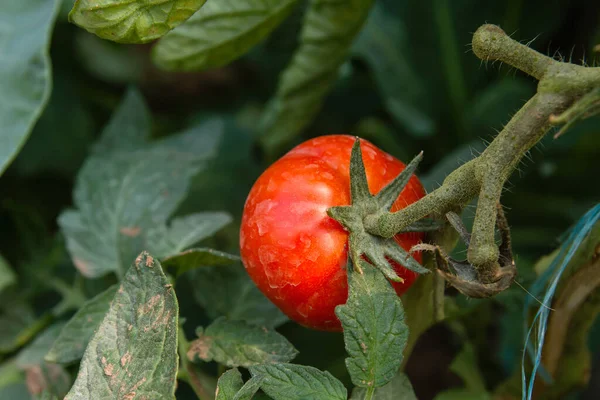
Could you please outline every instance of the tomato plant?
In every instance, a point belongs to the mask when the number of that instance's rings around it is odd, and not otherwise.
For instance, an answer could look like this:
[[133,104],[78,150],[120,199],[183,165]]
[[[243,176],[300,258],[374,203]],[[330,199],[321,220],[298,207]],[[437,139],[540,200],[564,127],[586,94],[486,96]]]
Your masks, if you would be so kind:
[[[345,135],[330,135],[315,138],[298,145],[264,171],[252,188],[245,203],[240,232],[240,248],[242,260],[249,274],[264,294],[292,319],[308,327],[326,330],[342,330],[334,311],[336,306],[345,303],[348,295],[346,272],[348,257],[348,234],[339,223],[327,215],[327,208],[350,204],[350,187],[349,164],[354,137]],[[405,168],[405,164],[365,140],[360,140],[370,192],[376,194]],[[395,212],[424,196],[424,190],[417,177],[413,176],[391,208]],[[393,282],[393,287],[400,296],[413,284],[418,275],[391,260],[402,282]],[[423,233],[403,233],[395,236],[396,242],[407,250],[424,239]],[[418,251],[414,256],[420,262],[422,256]]]
[[0,13],[0,399],[23,400],[155,399],[180,400],[302,400],[597,399],[600,367],[600,185],[595,184],[600,150],[600,2],[581,0],[478,1],[348,0],[1,0]]

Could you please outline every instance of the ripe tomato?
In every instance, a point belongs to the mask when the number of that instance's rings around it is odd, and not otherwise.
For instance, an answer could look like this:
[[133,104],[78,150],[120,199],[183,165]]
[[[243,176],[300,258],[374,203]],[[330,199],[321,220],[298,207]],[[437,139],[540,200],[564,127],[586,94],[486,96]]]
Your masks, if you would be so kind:
[[[343,135],[332,135],[315,138],[300,144],[269,167],[254,184],[245,203],[240,233],[241,258],[247,271],[259,289],[291,319],[310,328],[340,332],[341,325],[334,312],[335,307],[346,302],[348,294],[346,270],[348,245],[348,234],[337,221],[326,214],[328,207],[350,204],[349,164],[351,151],[355,137]],[[378,192],[405,168],[405,164],[366,141],[361,139],[361,148],[370,190],[373,195]],[[424,196],[425,192],[419,180],[413,176],[392,207],[393,212],[400,209]],[[413,284],[417,274],[393,262],[397,274],[404,279],[404,283],[392,283],[399,296]],[[422,233],[408,233],[395,236],[395,240],[407,250],[424,239]],[[415,259],[421,263],[421,254],[414,254]]]

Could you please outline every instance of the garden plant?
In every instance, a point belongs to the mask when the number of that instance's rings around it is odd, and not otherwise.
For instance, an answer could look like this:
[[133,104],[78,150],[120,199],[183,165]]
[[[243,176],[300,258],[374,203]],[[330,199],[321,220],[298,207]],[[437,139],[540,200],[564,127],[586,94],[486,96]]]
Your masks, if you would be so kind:
[[383,400],[600,399],[600,210],[600,66],[600,5],[590,1],[350,0],[2,0],[0,14],[0,399],[24,399]]

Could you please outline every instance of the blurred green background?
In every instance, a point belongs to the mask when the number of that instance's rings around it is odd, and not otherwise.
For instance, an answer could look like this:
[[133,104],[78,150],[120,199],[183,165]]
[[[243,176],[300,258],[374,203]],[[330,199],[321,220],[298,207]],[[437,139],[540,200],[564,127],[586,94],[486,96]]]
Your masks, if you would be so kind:
[[[19,156],[0,179],[0,253],[16,271],[22,291],[37,292],[40,280],[52,274],[72,275],[74,270],[55,222],[59,213],[72,204],[73,180],[101,130],[129,86],[139,87],[153,112],[153,137],[161,137],[176,132],[193,122],[216,119],[224,123],[215,125],[224,134],[217,157],[195,179],[188,197],[178,210],[178,215],[207,210],[226,210],[234,216],[234,223],[213,239],[215,247],[237,253],[237,229],[245,197],[255,178],[273,161],[259,146],[258,122],[264,105],[274,93],[279,75],[296,47],[304,6],[300,8],[266,41],[227,67],[200,73],[166,73],[153,66],[149,55],[152,45],[119,45],[106,42],[67,22],[66,15],[72,3],[67,1],[55,28],[51,50],[54,84],[51,100]],[[478,154],[510,118],[535,91],[535,80],[502,64],[482,63],[470,50],[470,36],[483,22],[498,24],[514,38],[549,56],[595,66],[600,57],[592,48],[600,42],[600,2],[587,0],[507,0],[503,1],[449,0],[379,0],[355,43],[349,60],[341,67],[339,78],[315,121],[281,151],[311,137],[339,132],[362,136],[405,162],[424,149],[425,158],[418,173],[429,190],[434,189],[452,169]],[[583,121],[557,141],[549,135],[531,151],[511,180],[502,198],[512,230],[514,250],[523,286],[531,282],[533,262],[557,247],[561,234],[600,198],[599,172],[600,146],[600,118]],[[419,398],[430,398],[441,389],[460,384],[458,376],[447,368],[466,340],[475,345],[478,365],[488,386],[499,382],[519,365],[522,348],[522,305],[525,294],[518,286],[494,301],[455,300],[465,311],[460,323],[469,328],[465,338],[448,324],[434,328],[422,338],[407,369]],[[312,332],[289,323],[280,328],[301,352],[296,362],[327,369],[348,383],[344,362],[343,342],[340,335]],[[184,312],[204,318],[192,298],[191,288],[183,284],[177,292]],[[38,313],[56,301],[54,293],[36,295]],[[473,207],[466,210],[465,219],[472,219]],[[598,339],[590,345],[599,348]]]

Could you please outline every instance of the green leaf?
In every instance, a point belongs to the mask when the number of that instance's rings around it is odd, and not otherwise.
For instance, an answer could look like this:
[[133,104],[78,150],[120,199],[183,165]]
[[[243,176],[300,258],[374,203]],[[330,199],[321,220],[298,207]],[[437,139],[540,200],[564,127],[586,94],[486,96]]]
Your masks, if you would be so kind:
[[208,362],[213,360],[228,367],[247,366],[270,363],[279,363],[291,361],[298,353],[291,343],[283,336],[275,331],[262,327],[250,325],[243,321],[234,321],[221,317],[215,321],[204,330],[200,327],[197,332],[198,338],[193,341],[187,355],[190,360],[198,358]]
[[163,259],[163,265],[166,267],[172,267],[177,269],[177,276],[189,270],[204,266],[212,266],[227,265],[240,260],[238,256],[207,248],[194,248],[182,252],[173,256]]
[[[375,389],[372,400],[418,400],[414,392],[411,384],[407,376],[401,373],[400,373],[395,376],[393,380],[381,387]],[[367,388],[355,388],[352,392],[350,400],[362,400],[366,398]]]
[[347,391],[343,384],[334,377],[328,372],[321,371],[313,367],[307,366],[282,363],[284,364],[277,364],[253,366],[249,368],[252,376],[263,376],[264,380],[261,384],[261,388],[264,392],[275,400],[304,400],[308,399],[331,400],[343,400],[347,398]]
[[0,17],[0,85],[0,89],[4,100],[0,106],[0,119],[2,126],[0,133],[0,175],[4,172],[26,141],[48,100],[51,92],[51,66],[49,54],[49,47],[53,25],[59,9],[60,0],[4,0]]
[[6,287],[10,286],[16,282],[16,276],[7,261],[0,255],[0,291],[1,293]]
[[220,376],[218,380],[216,394],[216,400],[233,400],[236,394],[243,386],[244,382],[243,382],[241,374],[237,368],[234,368],[227,371]]
[[435,122],[424,105],[429,101],[428,93],[415,69],[414,61],[403,50],[412,45],[406,33],[406,27],[402,20],[389,13],[381,2],[376,2],[364,27],[358,36],[352,48],[353,54],[365,60],[371,68],[379,91],[382,96],[387,109],[397,124],[416,137],[424,137],[431,136],[435,129]]
[[126,274],[112,302],[109,310],[89,344],[85,352],[76,381],[64,400],[114,398],[151,398],[174,399],[174,394],[178,367],[177,336],[178,305],[174,290],[163,272],[160,264],[144,251],[137,258]]
[[184,24],[161,39],[154,49],[153,57],[156,64],[164,68],[180,70],[197,70],[221,67],[243,55],[273,31],[289,15],[293,8],[297,4],[297,0],[231,0],[227,1],[210,1],[196,13]]
[[408,329],[404,321],[404,312],[401,301],[390,284],[380,272],[369,265],[365,263],[362,275],[349,268],[349,297],[346,304],[336,307],[336,313],[342,324],[346,349],[350,357],[346,359],[346,364],[354,385],[361,387],[380,387],[391,381],[396,374],[402,362],[404,348],[407,342],[408,334]]
[[69,15],[69,21],[102,38],[121,43],[145,43],[159,38],[186,20],[204,4],[207,0],[165,0],[161,1],[149,0],[77,0]]
[[93,148],[94,152],[106,154],[117,151],[124,152],[134,151],[146,145],[150,135],[152,122],[150,111],[147,106],[144,99],[139,91],[131,86],[127,91],[118,107],[112,115],[110,120],[104,128],[100,138]]
[[213,235],[218,231],[231,222],[232,218],[229,214],[222,212],[207,212],[193,214],[178,218],[173,219],[168,228],[163,224],[153,229],[148,232],[148,238],[149,246],[158,257],[163,257],[175,255],[195,244]]
[[19,368],[24,369],[39,365],[44,361],[44,357],[56,339],[65,324],[59,323],[53,325],[37,336],[33,342],[20,351],[16,359],[16,363]]
[[236,394],[233,398],[233,400],[251,400],[258,391],[264,379],[264,376],[254,376],[244,384],[244,385]]
[[[134,258],[136,253],[149,247],[147,236],[149,232],[164,224],[180,203],[188,191],[190,179],[203,167],[203,161],[212,156],[220,135],[219,127],[212,123],[206,123],[134,151],[116,151],[91,156],[79,173],[74,192],[74,200],[77,210],[67,210],[61,214],[58,221],[67,240],[67,247],[76,266],[85,277],[98,277],[114,271],[121,277],[126,269],[127,260]],[[112,133],[113,129],[107,129],[101,143]],[[141,129],[136,129],[136,135],[143,134]]]
[[218,381],[218,387],[216,393],[216,400],[250,400],[260,388],[260,384],[264,381],[262,376],[257,376],[253,377],[244,384],[240,373],[237,368],[233,368],[222,374]]
[[118,287],[114,285],[86,302],[66,324],[60,333],[45,357],[46,361],[57,363],[69,364],[82,358],[85,350],[89,342],[109,309],[110,303],[114,297]]
[[291,62],[281,76],[276,94],[266,110],[261,123],[262,141],[268,152],[273,152],[284,143],[292,138],[310,124],[319,111],[330,88],[337,78],[339,68],[346,59],[353,40],[361,28],[368,15],[373,0],[348,0],[346,1],[311,1],[305,16],[301,37],[301,43]]
[[[34,313],[30,306],[19,299],[4,298],[3,296],[0,308],[2,312],[0,315],[0,353],[9,353],[25,343],[30,339],[31,335],[39,321],[37,321]],[[3,293],[5,296],[9,293]]]
[[215,319],[222,315],[231,320],[242,320],[254,325],[273,328],[289,320],[279,309],[262,294],[250,278],[241,264],[238,264],[216,268],[205,268],[192,271],[190,278],[193,286],[194,296],[198,303],[202,305],[210,318]]

